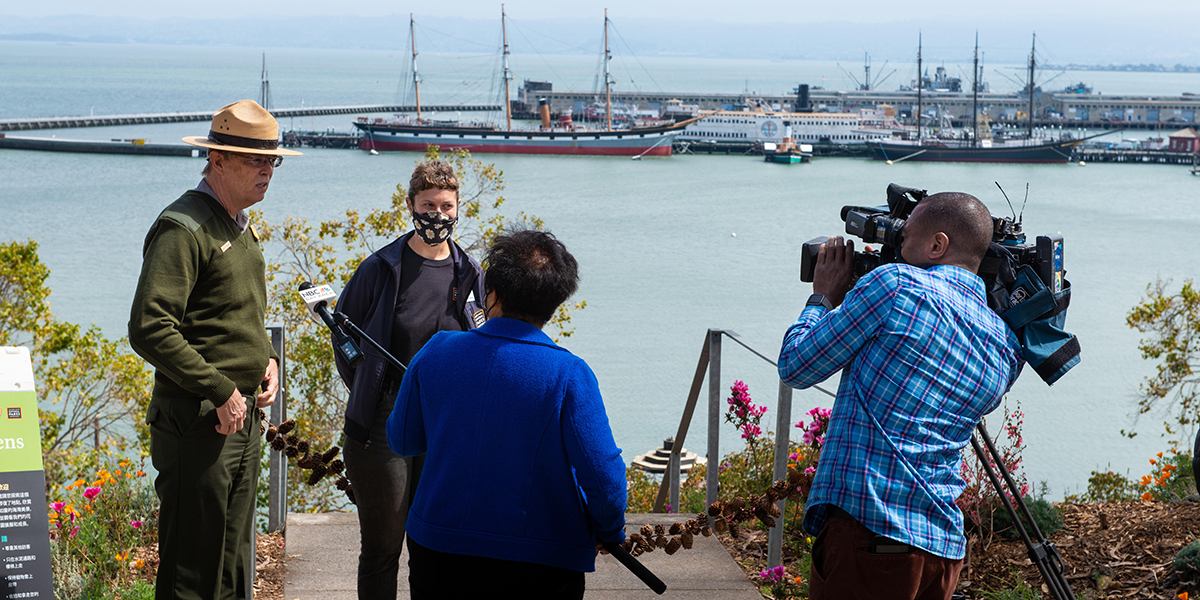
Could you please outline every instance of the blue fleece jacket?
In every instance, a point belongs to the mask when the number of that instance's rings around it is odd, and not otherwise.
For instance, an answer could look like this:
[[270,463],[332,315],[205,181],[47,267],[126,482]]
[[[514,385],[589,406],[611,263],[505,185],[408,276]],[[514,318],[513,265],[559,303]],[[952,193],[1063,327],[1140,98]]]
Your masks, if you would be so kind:
[[614,441],[596,379],[586,362],[553,343],[541,330],[517,319],[494,318],[479,328],[464,332],[439,332],[416,354],[405,375],[387,429],[390,447],[400,455],[426,454],[426,462],[407,522],[407,533],[421,545],[444,552],[543,564],[584,572],[595,571],[595,539],[622,543],[626,500],[625,466]]

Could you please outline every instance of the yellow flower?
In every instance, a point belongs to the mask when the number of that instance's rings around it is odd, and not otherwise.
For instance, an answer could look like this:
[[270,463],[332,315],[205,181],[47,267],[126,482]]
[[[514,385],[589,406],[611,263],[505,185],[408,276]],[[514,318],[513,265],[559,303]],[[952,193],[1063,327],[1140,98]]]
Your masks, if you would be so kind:
[[123,562],[128,558],[129,554],[129,552],[124,552],[126,553],[118,553],[114,555],[115,559],[119,562]]
[[1157,464],[1157,460],[1152,458],[1153,459],[1149,459],[1150,464],[1154,465]]
[[1180,600],[1188,600],[1188,592],[1185,591],[1176,597]]
[[798,576],[794,578],[794,583],[798,585],[802,583],[802,577],[800,576]]
[[1152,494],[1150,492],[1146,492],[1141,495],[1141,496],[1143,500],[1148,501],[1152,500],[1153,498]]
[[1157,457],[1162,458],[1163,456],[1163,451],[1162,453],[1161,451],[1156,454]]

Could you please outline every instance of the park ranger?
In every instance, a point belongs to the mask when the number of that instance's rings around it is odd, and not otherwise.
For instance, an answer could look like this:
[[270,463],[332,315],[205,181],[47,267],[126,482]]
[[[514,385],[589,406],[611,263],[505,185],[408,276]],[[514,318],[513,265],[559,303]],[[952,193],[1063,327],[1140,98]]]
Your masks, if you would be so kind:
[[209,149],[201,183],[172,203],[156,218],[145,239],[142,268],[131,310],[129,336],[132,348],[155,367],[155,382],[146,420],[151,430],[151,458],[158,475],[154,482],[160,504],[156,599],[219,600],[250,597],[250,559],[260,455],[259,427],[252,414],[273,402],[279,385],[278,361],[265,330],[266,289],[265,263],[257,234],[245,210],[263,199],[281,158],[301,153],[278,147],[278,123],[256,102],[242,99],[215,112],[208,136],[182,138],[185,143]]

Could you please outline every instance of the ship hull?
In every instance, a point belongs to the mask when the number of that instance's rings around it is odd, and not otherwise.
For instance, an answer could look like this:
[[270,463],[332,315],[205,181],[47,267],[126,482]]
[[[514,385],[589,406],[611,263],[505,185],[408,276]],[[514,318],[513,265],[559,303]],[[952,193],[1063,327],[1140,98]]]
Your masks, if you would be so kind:
[[671,143],[682,127],[661,127],[631,131],[571,132],[511,131],[447,127],[443,128],[388,124],[374,124],[354,123],[365,134],[359,146],[364,150],[424,152],[429,146],[437,146],[443,150],[464,149],[474,153],[555,154],[571,155],[656,156],[669,156],[672,152]]
[[976,162],[999,163],[1068,163],[1071,159],[1073,147],[1080,140],[1072,140],[1035,145],[1006,147],[1001,146],[985,147],[951,147],[932,145],[903,144],[882,142],[867,142],[873,159],[891,161],[907,160],[933,162]]

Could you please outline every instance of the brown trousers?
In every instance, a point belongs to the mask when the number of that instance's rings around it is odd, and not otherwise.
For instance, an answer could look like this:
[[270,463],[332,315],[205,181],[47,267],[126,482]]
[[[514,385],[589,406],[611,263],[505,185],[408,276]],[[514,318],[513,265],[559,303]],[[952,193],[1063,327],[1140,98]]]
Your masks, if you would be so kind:
[[877,536],[855,519],[837,517],[829,519],[815,541],[813,548],[813,564],[810,576],[810,600],[949,600],[955,589],[963,563],[962,559],[953,560],[937,556],[918,548],[902,553],[879,554],[871,552],[872,540]]

